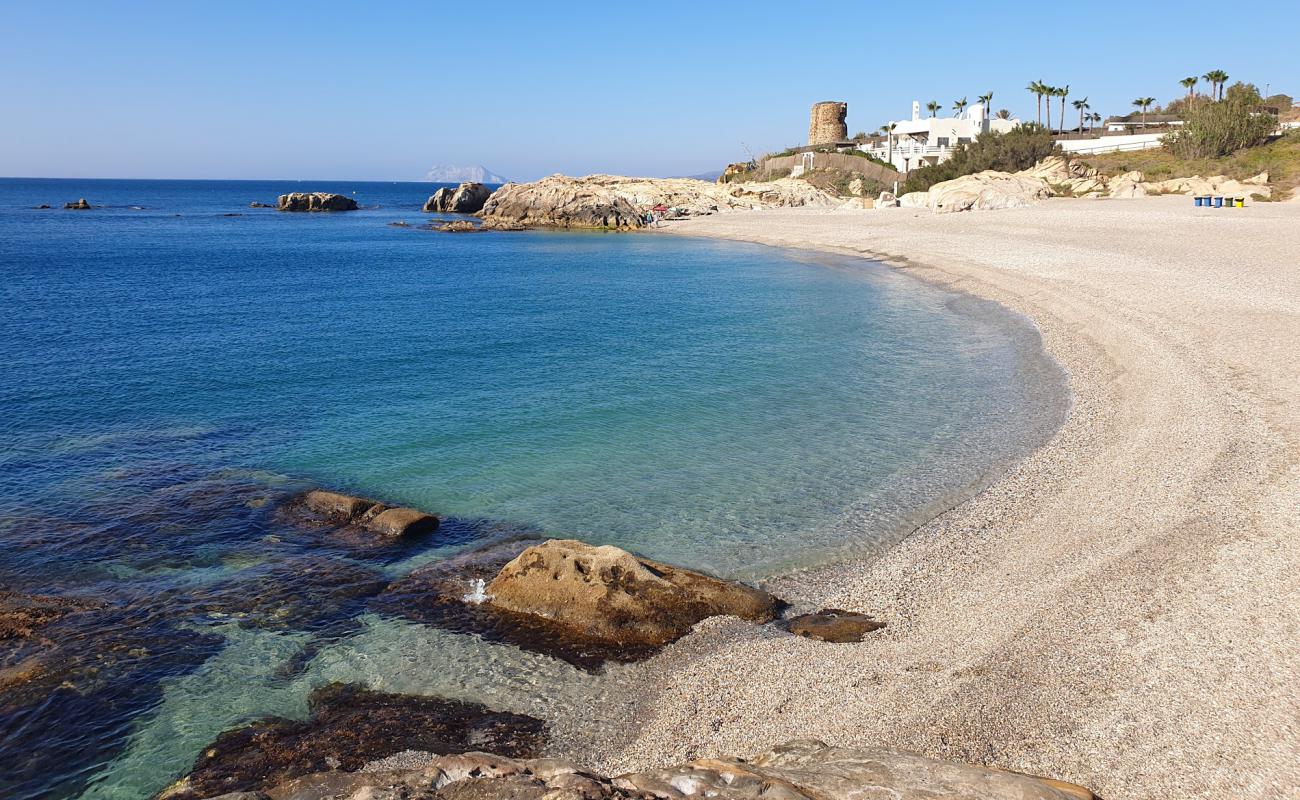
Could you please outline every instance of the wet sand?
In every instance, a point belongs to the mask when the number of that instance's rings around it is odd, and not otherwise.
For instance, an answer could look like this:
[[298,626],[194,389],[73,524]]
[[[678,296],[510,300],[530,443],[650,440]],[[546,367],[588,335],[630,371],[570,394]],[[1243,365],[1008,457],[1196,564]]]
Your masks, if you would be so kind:
[[1114,798],[1286,797],[1300,785],[1300,206],[1265,203],[1233,211],[1195,209],[1186,197],[1127,200],[1054,200],[1029,209],[944,215],[921,210],[843,211],[792,209],[724,214],[673,223],[665,231],[851,254],[884,260],[922,279],[1003,303],[1036,322],[1047,350],[1068,371],[1075,404],[1052,441],[974,498],[938,517],[880,558],[817,568],[775,579],[771,586],[802,610],[831,606],[873,613],[889,625],[860,644],[821,644],[729,619],[706,620],[694,633],[623,676],[629,688],[609,698],[603,712],[626,720],[620,736],[596,735],[578,718],[556,720],[558,748],[588,765],[613,773],[713,755],[753,753],[790,738],[816,737],[838,745],[882,745],[1071,780]]

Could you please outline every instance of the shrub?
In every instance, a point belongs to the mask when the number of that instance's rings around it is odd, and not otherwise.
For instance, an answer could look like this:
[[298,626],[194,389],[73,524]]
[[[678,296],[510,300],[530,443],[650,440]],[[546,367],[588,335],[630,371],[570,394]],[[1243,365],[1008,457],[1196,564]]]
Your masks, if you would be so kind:
[[1184,124],[1181,129],[1166,136],[1163,147],[1176,156],[1185,159],[1209,158],[1227,156],[1242,149],[1263,144],[1276,129],[1276,118],[1262,111],[1263,102],[1257,90],[1251,85],[1238,83],[1228,89],[1223,100],[1215,101],[1203,98],[1187,103],[1184,112]]
[[902,188],[903,192],[926,191],[934,184],[986,170],[1013,172],[1028,168],[1059,151],[1049,131],[1041,125],[1029,123],[1017,127],[1006,133],[987,132],[979,135],[973,143],[958,146],[948,160],[936,165],[924,167],[910,172]]

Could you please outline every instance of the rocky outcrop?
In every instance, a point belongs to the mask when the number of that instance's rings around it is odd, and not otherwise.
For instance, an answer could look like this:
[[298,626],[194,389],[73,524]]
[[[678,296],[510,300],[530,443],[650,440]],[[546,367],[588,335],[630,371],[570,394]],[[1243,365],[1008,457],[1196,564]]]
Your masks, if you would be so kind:
[[412,750],[446,755],[487,748],[515,758],[537,755],[544,741],[543,722],[526,715],[494,711],[479,705],[446,699],[381,693],[351,684],[331,684],[314,691],[310,698],[311,716],[307,721],[270,718],[224,733],[206,747],[188,775],[158,795],[169,800],[198,800],[228,793],[264,790],[303,775],[330,770],[349,772],[361,769],[368,762]]
[[1051,156],[1029,169],[1016,173],[1018,176],[1041,179],[1048,183],[1053,192],[1085,197],[1132,198],[1163,194],[1249,196],[1256,195],[1271,197],[1272,189],[1268,184],[1269,174],[1265,172],[1243,180],[1234,180],[1222,175],[1207,177],[1197,176],[1174,178],[1161,181],[1149,181],[1141,171],[1130,171],[1108,178],[1077,159],[1068,160],[1059,156]]
[[1028,177],[989,170],[935,184],[926,194],[925,206],[935,213],[948,213],[972,210],[994,210],[1023,207],[1032,205],[1052,195],[1052,191],[1047,182],[1039,178]]
[[874,619],[868,615],[839,609],[824,609],[817,612],[799,615],[784,621],[783,626],[793,634],[821,641],[835,643],[853,643],[863,641],[866,634],[886,627],[885,623]]
[[574,540],[551,540],[529,548],[505,566],[485,588],[491,605],[508,611],[540,617],[589,637],[620,645],[662,646],[686,634],[697,621],[715,615],[733,615],[758,623],[773,621],[783,604],[768,593],[741,584],[639,558],[614,546],[593,546]]
[[803,181],[788,179],[766,182],[718,184],[694,179],[658,179],[595,175],[578,178],[561,175],[553,175],[533,183],[505,185],[491,195],[480,214],[488,222],[507,222],[533,226],[632,229],[644,226],[644,215],[657,204],[669,207],[676,216],[695,216],[729,211],[794,206],[836,207],[840,199]]
[[1098,195],[1107,189],[1107,181],[1097,170],[1076,159],[1069,159],[1059,156],[1050,156],[1029,169],[1015,173],[1020,176],[1043,179],[1055,189],[1078,196]]
[[62,207],[67,210],[87,210],[93,208],[84,197],[74,202],[68,202]]
[[438,189],[425,203],[423,210],[427,212],[462,213],[470,214],[479,212],[492,193],[491,189],[481,183],[463,183],[454,189],[447,187]]
[[302,496],[300,506],[319,519],[332,523],[359,528],[388,537],[395,538],[432,532],[438,528],[440,521],[437,517],[415,509],[388,506],[371,499],[321,490],[313,490]]
[[269,789],[267,796],[282,800],[399,800],[418,797],[464,800],[676,800],[689,796],[722,800],[865,800],[872,798],[909,800],[1100,800],[1090,790],[1073,783],[984,767],[948,762],[888,748],[835,748],[813,739],[788,742],[752,759],[696,759],[674,767],[605,777],[558,759],[512,759],[479,752],[424,758],[418,768],[391,770],[376,762],[364,772],[351,774],[333,772],[310,775]]
[[343,195],[320,192],[312,193],[292,193],[279,196],[277,208],[282,211],[298,212],[341,211],[356,210],[358,206],[355,200]]

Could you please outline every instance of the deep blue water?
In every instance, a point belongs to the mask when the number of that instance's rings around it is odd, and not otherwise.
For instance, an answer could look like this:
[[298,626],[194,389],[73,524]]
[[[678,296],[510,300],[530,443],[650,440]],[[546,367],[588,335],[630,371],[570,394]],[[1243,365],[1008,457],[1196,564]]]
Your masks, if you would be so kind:
[[[946,293],[871,263],[744,245],[654,235],[544,232],[449,234],[425,230],[420,206],[436,185],[395,183],[79,181],[0,179],[0,438],[0,585],[21,591],[105,597],[146,611],[122,630],[153,630],[172,645],[136,647],[119,686],[106,679],[71,700],[0,709],[0,763],[27,765],[0,779],[0,795],[134,797],[183,772],[199,748],[225,727],[268,713],[299,714],[309,685],[344,676],[411,691],[472,694],[516,672],[553,670],[521,656],[373,616],[345,603],[319,615],[297,607],[279,614],[277,625],[231,627],[209,608],[154,600],[234,585],[294,559],[325,555],[389,578],[502,530],[524,529],[623,546],[656,558],[749,579],[886,543],[1048,436],[1063,413],[1063,385],[1028,323],[981,301]],[[296,541],[267,511],[284,495],[313,485],[349,490],[464,520],[433,539],[397,553],[358,554]],[[302,189],[353,193],[364,210],[339,214],[289,214],[246,206]],[[331,644],[291,681],[267,677],[316,634]],[[102,720],[60,744],[80,757],[41,761],[64,716]],[[84,196],[96,209],[65,212],[61,204]],[[421,661],[440,648],[459,665]],[[554,666],[554,683],[581,680]]]

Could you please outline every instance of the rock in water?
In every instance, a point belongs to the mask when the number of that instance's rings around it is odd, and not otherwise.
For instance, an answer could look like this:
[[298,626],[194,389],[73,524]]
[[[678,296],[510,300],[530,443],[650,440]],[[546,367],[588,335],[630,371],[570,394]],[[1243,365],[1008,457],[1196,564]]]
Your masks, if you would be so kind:
[[77,201],[65,203],[64,209],[75,210],[87,210],[92,208],[85,198],[82,198]]
[[462,183],[454,190],[448,187],[441,188],[434,193],[424,205],[423,210],[429,212],[464,213],[469,214],[479,212],[493,191],[481,183]]
[[278,210],[295,212],[338,211],[356,210],[358,206],[354,199],[341,195],[322,192],[312,193],[292,193],[279,196],[278,201]]
[[623,646],[661,646],[686,634],[695,623],[709,616],[732,615],[763,624],[774,619],[783,604],[769,593],[740,584],[643,559],[611,546],[596,547],[574,540],[551,540],[529,548],[507,564],[486,588],[493,606],[517,613],[539,616],[589,637]]
[[885,623],[872,619],[869,615],[838,609],[824,609],[818,612],[796,616],[786,621],[784,627],[793,634],[821,641],[837,643],[862,642],[865,634],[885,627]]
[[223,733],[203,751],[190,774],[158,795],[169,800],[197,800],[234,792],[262,790],[297,777],[327,770],[356,771],[371,761],[409,750],[446,754],[488,749],[516,758],[536,756],[544,742],[543,722],[522,714],[492,711],[480,705],[445,699],[381,693],[352,684],[335,684],[316,689],[310,697],[311,717],[305,721],[271,718]]
[[360,528],[392,538],[428,533],[437,529],[440,523],[439,518],[416,509],[391,507],[371,499],[322,490],[313,490],[302,496],[300,505],[308,511],[329,522],[356,528]]

